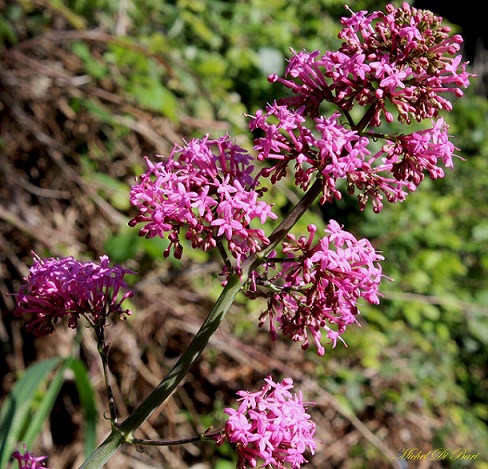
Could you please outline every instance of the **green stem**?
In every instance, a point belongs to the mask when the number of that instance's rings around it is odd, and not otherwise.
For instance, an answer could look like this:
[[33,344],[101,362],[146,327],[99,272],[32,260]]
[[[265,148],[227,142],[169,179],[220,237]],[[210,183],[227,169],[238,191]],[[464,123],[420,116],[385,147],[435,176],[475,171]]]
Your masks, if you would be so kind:
[[107,438],[83,464],[80,469],[100,469],[116,451],[125,443],[131,443],[132,435],[142,424],[171,394],[186,375],[202,353],[211,337],[219,326],[233,302],[242,285],[248,279],[232,276],[229,280],[211,311],[187,349],[164,379],[141,403],[126,420],[119,425],[113,427],[112,432]]
[[113,455],[125,442],[122,434],[114,429],[101,445],[96,449],[82,465],[80,468],[93,469],[100,469]]
[[240,278],[237,276],[233,276],[229,280],[222,293],[216,302],[212,310],[193,339],[188,348],[165,378],[133,412],[117,429],[126,436],[131,436],[134,431],[166,400],[175,389],[180,382],[187,374],[192,366],[197,360],[207,345],[209,340],[219,326],[233,302],[242,285],[247,279]]
[[276,247],[300,218],[310,207],[321,191],[322,185],[321,180],[316,180],[299,202],[269,237],[271,243],[260,252],[250,256],[242,263],[240,276],[236,275],[231,276],[211,311],[187,349],[160,384],[147,396],[125,421],[118,425],[114,425],[111,433],[95,451],[82,465],[80,469],[100,469],[116,451],[124,444],[133,443],[132,435],[153,412],[169,397],[197,360],[227,313],[238,293],[247,280],[252,271],[265,261],[266,255]]
[[[273,232],[269,237],[270,242],[268,246],[264,247],[258,254],[259,258],[262,259],[277,246],[297,222],[310,207],[322,190],[323,184],[321,179],[317,179],[314,183],[308,190],[302,198],[292,210],[284,219],[281,223]],[[244,270],[246,264],[249,258],[243,264],[242,269]]]
[[202,434],[174,440],[152,440],[133,438],[131,439],[131,443],[136,445],[145,446],[167,446],[182,445],[195,442],[209,440],[213,440],[213,438],[218,436],[222,434],[223,428],[218,430],[214,430],[208,431]]
[[105,341],[104,330],[105,324],[97,324],[95,327],[95,331],[97,339],[98,347],[98,352],[101,358],[106,390],[107,392],[107,398],[111,421],[115,424],[117,423],[117,414],[115,402],[112,389],[108,359],[107,348]]

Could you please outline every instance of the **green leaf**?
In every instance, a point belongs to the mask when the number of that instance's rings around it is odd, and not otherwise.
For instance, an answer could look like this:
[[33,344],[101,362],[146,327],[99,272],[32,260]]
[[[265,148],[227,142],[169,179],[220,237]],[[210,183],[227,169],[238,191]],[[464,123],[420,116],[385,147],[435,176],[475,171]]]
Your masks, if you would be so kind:
[[233,469],[236,467],[236,463],[232,461],[224,460],[223,459],[216,462],[215,469]]
[[147,109],[164,115],[174,122],[177,122],[178,118],[177,112],[178,106],[178,102],[174,94],[164,86],[156,79],[141,79],[141,81],[132,83],[128,88],[128,92],[136,99],[139,105]]
[[33,417],[30,419],[24,435],[22,439],[28,448],[32,447],[37,437],[41,432],[44,423],[48,417],[53,407],[57,397],[63,384],[65,371],[68,365],[69,360],[68,358],[57,371],[46,390],[43,394],[40,403],[36,403],[32,409]]
[[104,122],[112,125],[115,124],[112,113],[112,111],[110,111],[105,107],[94,101],[89,99],[77,98],[73,100],[74,111],[77,106],[82,106],[95,116],[97,118]]
[[[89,378],[88,372],[84,364],[78,359],[72,357],[64,359],[57,357],[34,364],[28,368],[23,376],[14,386],[4,403],[0,412],[0,467],[4,467],[20,442],[25,443],[28,449],[32,447],[51,411],[62,386],[66,369],[72,369],[84,415],[85,429],[85,451],[86,457],[96,449],[96,428],[98,420],[98,414],[94,390]],[[43,389],[50,373],[60,365],[46,390]],[[36,399],[42,389],[42,396],[41,400],[36,403]]]
[[15,45],[18,41],[18,37],[11,23],[2,18],[0,18],[0,44],[3,44],[6,40]]
[[94,58],[87,44],[80,42],[73,42],[72,47],[73,53],[77,55],[83,62],[86,70],[88,74],[94,78],[99,79],[106,77],[108,74],[108,66]]
[[408,323],[413,327],[419,327],[422,321],[422,317],[420,311],[421,307],[420,309],[417,304],[409,304],[403,309],[403,313]]
[[91,180],[97,183],[101,190],[106,193],[108,199],[114,208],[121,210],[128,210],[130,207],[130,196],[129,198],[130,189],[128,185],[114,178],[107,174],[99,172],[87,173],[87,177]]
[[[121,232],[108,238],[104,244],[105,251],[110,258],[115,262],[119,263],[123,263],[130,259],[135,257],[139,244],[139,238],[137,230],[121,230]],[[163,251],[159,246],[155,257],[160,256]]]
[[71,359],[69,363],[69,367],[73,372],[75,381],[84,415],[85,435],[85,456],[87,457],[95,450],[97,441],[96,436],[96,428],[98,420],[98,413],[95,396],[95,391],[90,380],[87,368],[81,360],[77,359]]
[[37,391],[41,388],[50,372],[64,360],[59,357],[49,359],[39,362],[32,365],[27,369],[22,377],[16,382],[11,391],[5,400],[0,411],[0,467],[5,467],[16,447],[16,445],[23,436],[23,432]]

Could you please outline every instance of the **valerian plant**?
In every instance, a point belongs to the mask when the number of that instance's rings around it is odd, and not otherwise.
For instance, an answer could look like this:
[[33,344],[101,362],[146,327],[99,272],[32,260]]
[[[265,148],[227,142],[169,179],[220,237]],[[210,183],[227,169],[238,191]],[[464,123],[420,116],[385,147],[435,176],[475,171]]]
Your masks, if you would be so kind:
[[[212,140],[208,135],[174,148],[170,155],[154,162],[146,158],[147,168],[131,189],[130,200],[137,213],[128,225],[139,226],[140,236],[168,238],[169,244],[163,256],[183,257],[183,238],[195,249],[216,249],[222,257],[223,290],[215,305],[186,351],[163,380],[124,421],[120,422],[111,394],[104,330],[109,316],[131,314],[120,305],[130,295],[123,276],[134,273],[120,266],[111,266],[106,255],[98,263],[64,259],[36,259],[26,282],[17,295],[17,315],[32,315],[26,327],[37,335],[52,334],[59,319],[67,317],[69,327],[76,327],[83,317],[96,333],[106,376],[112,432],[81,467],[100,468],[123,444],[152,445],[179,444],[197,440],[230,441],[237,451],[237,467],[298,468],[307,461],[304,454],[316,451],[315,426],[300,393],[293,394],[291,378],[276,383],[270,375],[259,392],[239,391],[241,406],[224,410],[229,417],[224,427],[182,441],[145,440],[134,437],[134,432],[172,393],[198,358],[240,291],[250,298],[266,298],[267,306],[260,316],[259,327],[268,324],[273,341],[280,333],[308,348],[312,339],[319,355],[324,355],[326,346],[335,347],[350,324],[357,323],[359,299],[378,304],[382,257],[367,239],[358,239],[332,219],[323,234],[312,224],[305,235],[295,236],[289,231],[316,200],[324,205],[342,197],[344,192],[356,196],[362,211],[371,203],[373,211],[379,214],[386,202],[400,202],[421,183],[426,174],[433,179],[444,177],[444,168],[452,168],[456,149],[449,139],[448,126],[439,113],[453,109],[449,96],[461,97],[471,78],[459,52],[463,40],[430,11],[416,9],[405,3],[399,9],[389,4],[384,12],[349,11],[350,16],[342,19],[341,46],[338,51],[292,51],[284,77],[270,75],[269,80],[287,87],[291,95],[274,101],[249,118],[249,127],[256,135],[253,154],[238,146],[228,134]],[[278,218],[273,206],[262,199],[268,187],[289,174],[305,195],[268,236],[259,225]],[[16,453],[19,467],[39,467],[44,459]],[[407,132],[408,124],[428,120],[421,130]],[[321,114],[325,101],[336,108],[330,116]],[[392,123],[405,127],[401,133],[393,130]]]

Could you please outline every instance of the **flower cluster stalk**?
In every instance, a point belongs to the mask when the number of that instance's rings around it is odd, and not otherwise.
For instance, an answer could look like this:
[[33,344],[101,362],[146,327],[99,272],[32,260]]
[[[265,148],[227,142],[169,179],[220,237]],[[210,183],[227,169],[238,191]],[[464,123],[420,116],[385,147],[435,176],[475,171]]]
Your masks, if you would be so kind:
[[79,469],[100,469],[122,445],[129,443],[136,443],[137,439],[132,438],[133,434],[144,422],[174,391],[198,359],[222,321],[233,303],[236,296],[248,279],[250,272],[264,262],[265,257],[286,235],[301,217],[308,210],[320,193],[321,185],[318,180],[310,188],[289,214],[270,235],[270,244],[258,253],[252,254],[242,263],[240,275],[236,274],[230,276],[221,294],[204,322],[187,349],[162,381],[137,407],[127,419],[118,425],[114,425],[111,433],[87,460],[81,465]]

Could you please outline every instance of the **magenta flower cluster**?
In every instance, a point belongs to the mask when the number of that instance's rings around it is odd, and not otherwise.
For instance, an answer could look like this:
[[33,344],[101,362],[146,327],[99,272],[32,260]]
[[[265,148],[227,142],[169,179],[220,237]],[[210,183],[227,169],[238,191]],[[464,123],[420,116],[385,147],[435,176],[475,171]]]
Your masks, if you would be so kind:
[[81,262],[71,257],[59,259],[55,258],[40,259],[36,254],[35,261],[24,284],[17,295],[16,315],[30,314],[32,316],[26,327],[28,331],[32,331],[37,336],[44,336],[53,332],[55,323],[61,319],[67,317],[69,327],[76,329],[80,316],[84,316],[91,325],[103,326],[109,314],[130,314],[130,310],[123,310],[121,304],[124,300],[133,295],[132,291],[127,289],[127,285],[124,279],[124,275],[136,273],[117,265],[110,267],[108,256],[101,256],[100,263],[90,262]]
[[426,171],[432,179],[435,179],[444,177],[444,170],[436,164],[440,159],[446,168],[453,168],[453,162],[452,157],[454,153],[455,147],[449,140],[448,133],[448,126],[442,118],[435,120],[432,128],[405,135],[401,135],[392,140],[386,139],[386,143],[383,147],[382,151],[385,155],[395,179],[409,182],[414,184],[414,186],[418,186],[424,177]]
[[241,403],[237,410],[226,407],[225,411],[229,416],[223,433],[216,437],[218,444],[228,441],[236,446],[238,457],[237,469],[244,469],[248,467],[256,467],[259,461],[263,461],[259,467],[272,467],[276,469],[283,469],[287,463],[292,469],[300,468],[302,464],[307,462],[303,454],[308,450],[313,455],[317,445],[313,438],[316,427],[307,411],[307,406],[314,403],[303,403],[301,392],[292,395],[293,382],[291,378],[286,378],[280,383],[275,383],[269,375],[265,380],[266,384],[258,392],[238,391]]
[[199,248],[205,251],[225,242],[230,253],[235,259],[238,268],[242,258],[257,251],[269,242],[262,229],[249,226],[256,218],[263,225],[268,218],[276,218],[270,205],[259,199],[263,193],[259,188],[258,179],[252,176],[254,167],[250,162],[254,159],[245,150],[231,141],[227,135],[215,140],[205,138],[192,140],[184,147],[175,147],[168,159],[154,164],[146,158],[149,170],[139,178],[139,182],[131,188],[130,201],[140,211],[129,224],[133,226],[140,223],[144,225],[140,230],[140,234],[149,238],[157,236],[163,237],[167,235],[170,243],[164,254],[166,258],[173,248],[176,259],[182,255],[181,230],[185,231],[184,235],[191,243],[193,248]]
[[469,74],[459,52],[462,39],[459,35],[450,36],[450,28],[442,25],[442,18],[435,16],[431,11],[415,9],[405,2],[398,9],[391,5],[386,6],[387,13],[376,11],[369,14],[365,11],[355,12],[341,20],[344,27],[339,36],[344,42],[338,51],[329,51],[322,55],[320,51],[295,53],[288,66],[286,73],[289,79],[271,75],[269,79],[274,82],[279,81],[292,90],[295,95],[283,101],[295,108],[306,106],[308,116],[317,117],[322,100],[332,102],[344,111],[349,111],[356,103],[362,106],[374,105],[373,112],[368,117],[372,126],[379,126],[383,115],[388,123],[393,121],[393,114],[386,108],[390,103],[398,113],[399,121],[409,124],[412,117],[418,121],[437,116],[440,109],[450,111],[453,105],[441,94],[452,93],[462,97],[462,88],[469,86]]
[[[363,11],[342,19],[344,27],[340,36],[344,41],[339,51],[322,54],[318,51],[293,53],[283,78],[273,75],[268,78],[273,82],[281,82],[293,92],[292,96],[278,100],[252,116],[249,129],[264,134],[256,139],[254,148],[258,153],[258,160],[270,160],[274,165],[263,172],[273,183],[285,176],[290,165],[295,169],[295,183],[305,191],[316,176],[323,182],[322,203],[342,198],[342,194],[337,187],[338,180],[344,180],[347,193],[356,193],[362,210],[370,198],[375,212],[382,211],[384,199],[392,203],[403,201],[409,191],[414,191],[427,172],[433,179],[444,175],[439,163],[451,168],[455,148],[449,141],[448,126],[443,119],[436,120],[439,110],[451,111],[452,105],[442,94],[450,93],[461,96],[472,75],[466,72],[466,63],[461,63],[461,55],[456,55],[463,40],[459,35],[449,36],[450,29],[441,25],[441,20],[430,12],[416,9],[404,3],[401,8],[387,7],[387,14],[380,12],[369,14]],[[390,135],[367,130],[381,125],[383,115],[388,123],[392,122],[395,108],[400,122],[408,124],[413,120],[432,119],[433,128],[408,134]],[[341,122],[339,112],[330,117],[320,116],[320,106],[325,101],[335,104],[342,112],[347,123]],[[360,121],[355,123],[350,113],[355,104],[368,107]],[[370,152],[371,143],[384,138],[387,143],[378,151]]]
[[260,316],[260,326],[269,320],[271,337],[275,341],[278,329],[294,341],[302,342],[302,348],[306,350],[309,346],[308,333],[313,337],[319,355],[324,355],[325,350],[321,342],[323,329],[332,347],[336,346],[337,341],[350,323],[357,323],[356,317],[359,313],[357,302],[361,298],[373,304],[379,303],[378,289],[383,275],[379,261],[383,259],[366,239],[357,240],[352,234],[345,231],[336,221],[331,221],[325,231],[326,235],[314,244],[317,229],[313,224],[308,227],[309,235],[298,238],[290,234],[283,246],[283,254],[289,257],[274,260],[270,258],[267,263],[265,275],[255,275],[248,293],[252,298],[261,297],[267,298],[267,310]]
[[263,172],[263,176],[270,176],[273,183],[285,176],[287,172],[287,165],[292,162],[295,166],[295,183],[305,191],[318,174],[324,179],[324,194],[322,203],[342,196],[335,186],[337,180],[346,176],[349,171],[354,170],[364,162],[370,152],[367,148],[369,142],[367,138],[361,136],[355,131],[346,128],[338,123],[339,113],[335,113],[329,118],[323,116],[316,119],[313,131],[309,127],[304,114],[306,108],[302,107],[295,111],[285,105],[280,105],[275,102],[266,107],[266,112],[258,111],[249,124],[251,130],[261,129],[265,135],[256,139],[254,148],[258,153],[258,160],[267,159],[277,161],[274,165]]
[[45,466],[45,461],[47,458],[47,456],[42,456],[38,457],[34,456],[26,450],[26,446],[24,443],[24,454],[22,454],[18,451],[16,451],[12,454],[12,458],[17,460],[18,464],[18,469],[50,469]]
[[321,116],[314,119],[313,132],[306,124],[305,107],[294,110],[285,105],[276,102],[266,107],[266,112],[258,111],[250,123],[251,130],[261,129],[265,135],[256,139],[254,148],[258,153],[258,160],[274,161],[273,165],[263,170],[262,175],[271,178],[272,184],[287,175],[289,164],[293,165],[295,172],[295,184],[305,191],[317,176],[322,180],[322,203],[342,198],[342,194],[337,186],[339,181],[343,179],[347,192],[352,194],[358,191],[359,208],[364,209],[368,200],[372,200],[374,212],[382,211],[384,199],[392,203],[403,201],[408,193],[404,190],[414,191],[423,179],[426,170],[433,179],[444,176],[443,169],[438,165],[439,161],[446,167],[453,167],[452,159],[455,149],[454,145],[449,141],[448,126],[442,118],[433,122],[432,128],[404,135],[394,136],[380,135],[387,142],[373,156],[368,148],[379,135],[373,135],[369,138],[339,123],[340,113],[335,113],[329,117]]

